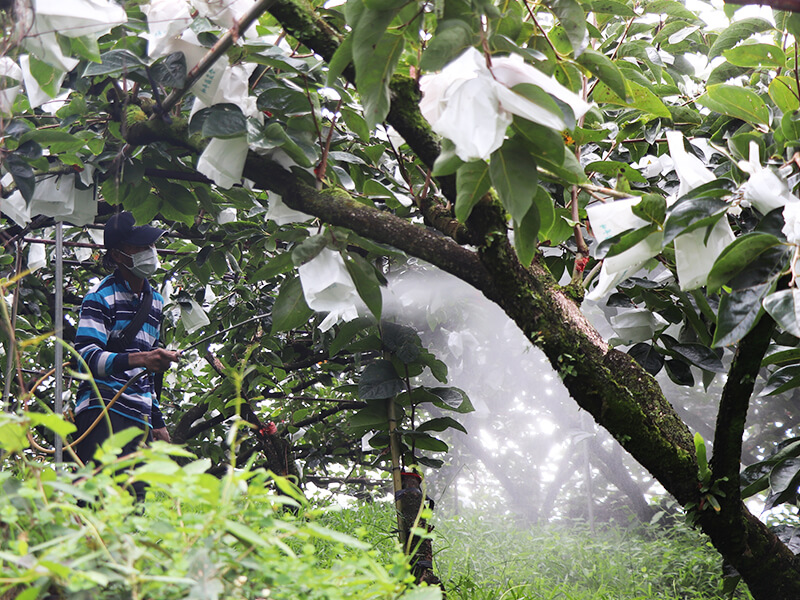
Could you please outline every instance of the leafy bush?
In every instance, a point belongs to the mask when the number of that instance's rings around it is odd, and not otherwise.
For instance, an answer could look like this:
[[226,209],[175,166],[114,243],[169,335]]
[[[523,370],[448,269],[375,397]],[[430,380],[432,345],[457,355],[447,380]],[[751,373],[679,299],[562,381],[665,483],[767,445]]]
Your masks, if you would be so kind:
[[[25,454],[6,454],[0,472],[0,597],[27,600],[46,597],[109,599],[124,598],[161,600],[190,598],[199,600],[276,598],[337,599],[355,598],[436,600],[441,597],[438,588],[414,588],[406,560],[400,551],[378,556],[368,543],[320,524],[321,510],[311,508],[291,482],[261,470],[232,469],[220,480],[206,473],[210,460],[197,460],[180,448],[160,443],[124,459],[117,458],[125,432],[115,435],[102,446],[98,469],[58,470]],[[146,503],[137,505],[124,487],[137,480],[150,484]],[[0,412],[0,443],[20,426],[19,417]],[[183,466],[174,460],[177,456],[185,460]]]

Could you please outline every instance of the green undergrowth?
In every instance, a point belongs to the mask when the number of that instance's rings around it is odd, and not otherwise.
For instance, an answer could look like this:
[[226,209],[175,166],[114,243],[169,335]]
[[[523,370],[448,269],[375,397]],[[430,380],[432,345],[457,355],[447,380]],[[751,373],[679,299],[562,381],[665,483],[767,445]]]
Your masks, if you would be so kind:
[[[116,459],[115,452],[126,440],[114,439],[104,444],[101,459],[106,466],[95,471],[62,469],[58,475],[51,462],[25,454],[0,454],[0,600],[146,600],[369,600],[441,600],[439,588],[414,587],[405,556],[399,551],[379,552],[356,532],[325,526],[325,510],[311,506],[288,480],[262,472],[236,468],[220,479],[207,474],[209,460],[195,460],[177,447],[159,443],[127,460]],[[24,429],[10,415],[0,415],[0,439],[24,438]],[[135,480],[149,483],[146,502],[137,504],[123,487]]]
[[[448,600],[721,600],[728,597],[721,594],[721,558],[701,534],[680,523],[664,527],[633,526],[629,527],[599,526],[593,531],[583,523],[564,525],[527,525],[513,519],[486,514],[471,514],[435,520],[435,571],[445,584]],[[385,561],[395,549],[395,539],[385,534],[394,528],[392,507],[385,503],[374,503],[327,514],[323,517],[328,527],[343,531],[358,531],[371,542]],[[752,598],[741,584],[734,597],[742,600]]]

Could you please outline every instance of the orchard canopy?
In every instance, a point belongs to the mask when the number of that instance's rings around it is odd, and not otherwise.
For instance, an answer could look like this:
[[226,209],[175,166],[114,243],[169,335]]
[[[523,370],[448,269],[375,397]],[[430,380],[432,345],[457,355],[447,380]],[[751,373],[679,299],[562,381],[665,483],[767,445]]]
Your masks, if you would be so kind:
[[[368,469],[397,463],[438,467],[447,448],[438,432],[461,428],[457,414],[470,410],[470,400],[447,384],[446,369],[410,329],[382,317],[385,278],[436,267],[464,281],[502,308],[532,343],[542,349],[574,399],[673,495],[760,598],[800,598],[800,572],[792,551],[742,504],[745,497],[765,493],[767,507],[797,503],[800,443],[792,426],[749,451],[756,461],[741,469],[742,443],[751,436],[748,407],[785,405],[800,382],[799,266],[800,95],[797,42],[800,20],[789,1],[770,8],[694,1],[558,0],[159,0],[118,4],[105,0],[4,0],[0,5],[4,31],[0,89],[5,348],[4,403],[13,411],[32,393],[45,407],[53,403],[50,382],[31,390],[33,380],[54,365],[53,329],[69,341],[81,297],[102,273],[97,258],[102,223],[116,210],[130,210],[141,224],[155,220],[170,230],[162,255],[174,320],[163,330],[166,343],[198,359],[168,378],[166,407],[178,441],[223,466],[233,397],[247,399],[248,422],[259,428],[248,451],[276,468],[290,442],[308,474],[332,464]],[[679,386],[708,392],[716,420],[714,436],[695,437],[653,378],[660,373]],[[605,340],[581,313],[581,306],[600,305],[616,335]],[[7,427],[0,441],[8,452],[27,448]],[[64,249],[62,274],[51,269],[54,244]],[[63,299],[64,323],[53,318]]]

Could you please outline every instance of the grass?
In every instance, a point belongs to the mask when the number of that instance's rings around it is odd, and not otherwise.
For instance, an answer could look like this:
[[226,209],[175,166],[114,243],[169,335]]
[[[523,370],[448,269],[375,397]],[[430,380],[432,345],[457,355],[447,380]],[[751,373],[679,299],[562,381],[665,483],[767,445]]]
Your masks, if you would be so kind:
[[[667,528],[602,526],[593,532],[584,524],[558,525],[522,525],[510,518],[483,514],[471,514],[436,521],[434,547],[436,554],[435,570],[445,584],[448,600],[718,600],[729,597],[721,595],[721,559],[703,536],[681,524]],[[331,528],[358,534],[373,545],[379,555],[388,558],[395,549],[395,538],[388,533],[395,527],[392,507],[384,503],[373,503],[328,514],[324,519]],[[734,598],[749,599],[749,594],[741,584]]]

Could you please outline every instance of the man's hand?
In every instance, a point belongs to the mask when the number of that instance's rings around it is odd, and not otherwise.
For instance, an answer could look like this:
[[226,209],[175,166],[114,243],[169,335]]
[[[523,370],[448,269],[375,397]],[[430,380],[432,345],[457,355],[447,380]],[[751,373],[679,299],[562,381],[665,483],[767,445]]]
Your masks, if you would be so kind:
[[152,436],[154,440],[163,441],[171,444],[171,438],[169,433],[166,427],[161,428],[153,429],[152,432]]
[[129,354],[129,365],[132,367],[144,367],[148,370],[154,372],[162,372],[167,370],[172,362],[179,362],[179,352],[159,348],[154,350],[145,352],[138,352]]

